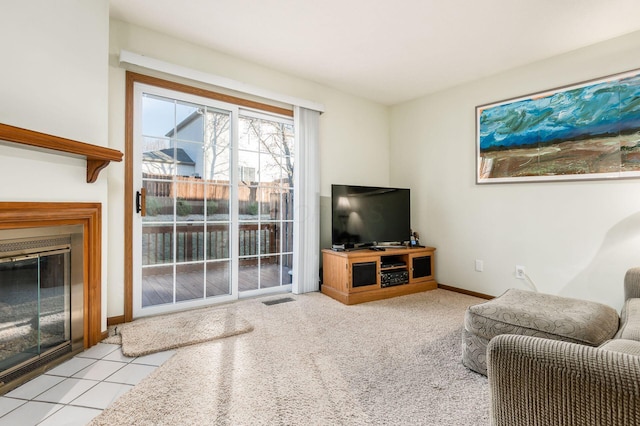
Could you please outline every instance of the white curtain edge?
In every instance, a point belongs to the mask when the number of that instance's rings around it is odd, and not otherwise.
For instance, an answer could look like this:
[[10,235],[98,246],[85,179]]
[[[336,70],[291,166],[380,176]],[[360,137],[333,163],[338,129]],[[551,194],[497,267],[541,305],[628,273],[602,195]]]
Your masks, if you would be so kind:
[[292,293],[297,294],[319,291],[319,228],[320,204],[318,151],[319,137],[319,112],[294,105],[295,158],[294,185],[295,196],[294,204],[293,284]]

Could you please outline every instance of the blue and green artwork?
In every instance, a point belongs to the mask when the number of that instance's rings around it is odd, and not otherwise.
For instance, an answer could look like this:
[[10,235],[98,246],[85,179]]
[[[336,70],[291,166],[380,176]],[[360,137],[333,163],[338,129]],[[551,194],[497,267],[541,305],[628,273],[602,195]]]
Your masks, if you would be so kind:
[[547,178],[584,178],[617,177],[627,173],[640,172],[640,71],[586,84],[477,108],[478,182],[520,180],[539,180]]

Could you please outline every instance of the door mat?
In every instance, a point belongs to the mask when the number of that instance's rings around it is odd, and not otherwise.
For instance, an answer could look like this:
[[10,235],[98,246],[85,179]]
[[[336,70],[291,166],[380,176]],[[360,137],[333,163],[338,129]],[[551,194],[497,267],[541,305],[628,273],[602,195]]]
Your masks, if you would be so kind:
[[[122,324],[117,327],[117,332],[121,340],[123,355],[131,357],[140,356],[204,342],[249,332],[253,330],[253,326],[243,319],[227,309],[210,309],[206,308],[152,317],[138,319],[130,323]],[[103,342],[116,344],[117,336],[112,336]]]

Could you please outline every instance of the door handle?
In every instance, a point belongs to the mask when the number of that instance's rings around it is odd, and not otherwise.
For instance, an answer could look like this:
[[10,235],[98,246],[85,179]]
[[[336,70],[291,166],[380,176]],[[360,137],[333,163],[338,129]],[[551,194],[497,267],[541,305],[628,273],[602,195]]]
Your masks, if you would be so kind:
[[140,191],[136,191],[136,213],[140,213],[142,217],[146,216],[146,189],[141,187]]

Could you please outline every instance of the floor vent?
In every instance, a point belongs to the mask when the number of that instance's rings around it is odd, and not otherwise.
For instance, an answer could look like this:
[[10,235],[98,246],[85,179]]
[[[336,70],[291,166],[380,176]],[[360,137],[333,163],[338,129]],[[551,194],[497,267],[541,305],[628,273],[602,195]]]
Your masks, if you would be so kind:
[[289,297],[285,297],[285,298],[276,299],[267,301],[265,301],[262,303],[269,306],[274,305],[289,302],[294,301],[294,299]]

